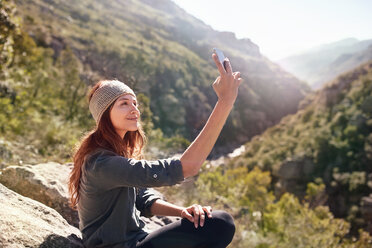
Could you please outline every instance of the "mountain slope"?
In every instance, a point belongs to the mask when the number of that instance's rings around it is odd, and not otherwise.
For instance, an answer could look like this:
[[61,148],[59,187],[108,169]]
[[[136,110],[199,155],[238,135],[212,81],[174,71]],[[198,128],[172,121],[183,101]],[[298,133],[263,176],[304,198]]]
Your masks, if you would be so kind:
[[209,26],[188,14],[172,2],[167,0],[145,1],[123,1],[107,2],[83,0],[76,3],[56,0],[35,0],[29,1],[17,0],[17,6],[24,21],[24,27],[37,44],[54,49],[55,59],[66,47],[70,47],[83,66],[80,76],[87,84],[91,84],[100,78],[117,78],[126,82],[138,92],[142,92],[149,96],[155,128],[160,128],[168,136],[179,134],[191,140],[199,133],[217,99],[211,85],[218,74],[211,58],[211,48],[220,47],[230,59],[235,70],[240,70],[245,81],[241,86],[239,95],[233,111],[229,117],[212,154],[231,151],[235,147],[250,139],[254,135],[260,133],[268,127],[276,123],[284,116],[297,110],[298,103],[310,89],[303,83],[261,55],[258,47],[248,39],[237,39],[233,33],[215,31]]
[[371,247],[372,221],[372,109],[372,60],[354,69],[341,75],[328,83],[320,90],[309,95],[302,101],[296,114],[286,116],[276,125],[267,129],[263,134],[257,136],[240,148],[240,155],[223,157],[202,167],[201,173],[191,181],[174,189],[166,189],[166,196],[173,200],[182,199],[186,205],[198,202],[218,208],[228,209],[233,215],[238,228],[233,243],[233,247],[313,247],[315,243],[319,247]]
[[251,142],[247,143],[243,154],[231,160],[229,164],[233,167],[243,166],[251,169],[255,167],[271,171],[273,178],[272,185],[277,197],[286,192],[291,192],[303,199],[307,184],[316,181],[324,182],[326,193],[320,201],[328,205],[335,216],[345,218],[352,223],[352,232],[356,234],[358,227],[366,227],[368,220],[363,217],[361,209],[361,199],[372,192],[372,60],[352,70],[341,75],[327,84],[320,90],[306,97],[301,103],[299,112],[293,115],[286,116],[281,122],[265,131],[262,135],[254,137]]
[[302,53],[279,60],[278,64],[301,79],[308,82],[313,89],[319,89],[325,83],[338,75],[356,67],[361,64],[366,62],[372,58],[372,52],[371,50],[372,40],[367,40],[359,41],[354,38],[350,38],[320,46],[314,48]]

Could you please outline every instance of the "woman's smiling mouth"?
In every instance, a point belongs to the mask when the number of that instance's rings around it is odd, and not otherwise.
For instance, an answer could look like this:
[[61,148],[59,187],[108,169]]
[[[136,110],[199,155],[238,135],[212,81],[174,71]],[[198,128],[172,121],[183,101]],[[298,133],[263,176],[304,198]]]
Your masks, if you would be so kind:
[[126,118],[129,120],[137,121],[139,119],[137,118]]

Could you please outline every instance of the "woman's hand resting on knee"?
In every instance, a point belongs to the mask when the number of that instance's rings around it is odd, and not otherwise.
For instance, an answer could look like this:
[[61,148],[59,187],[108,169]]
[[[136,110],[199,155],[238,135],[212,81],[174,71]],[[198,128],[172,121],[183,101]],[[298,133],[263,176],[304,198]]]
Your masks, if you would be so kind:
[[189,221],[194,223],[195,227],[196,228],[197,228],[199,224],[199,219],[200,221],[200,226],[203,227],[205,220],[205,214],[207,214],[207,217],[211,218],[212,216],[212,207],[208,206],[203,206],[196,204],[194,204],[190,206],[183,209],[181,213],[181,217],[184,218],[188,219]]

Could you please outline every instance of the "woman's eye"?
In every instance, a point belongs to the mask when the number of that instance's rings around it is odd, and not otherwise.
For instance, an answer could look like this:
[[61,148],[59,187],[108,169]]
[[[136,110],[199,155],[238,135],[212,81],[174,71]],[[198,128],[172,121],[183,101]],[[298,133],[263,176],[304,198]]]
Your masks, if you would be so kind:
[[[134,105],[137,107],[141,105],[136,103]],[[128,105],[128,102],[124,102],[123,105]]]

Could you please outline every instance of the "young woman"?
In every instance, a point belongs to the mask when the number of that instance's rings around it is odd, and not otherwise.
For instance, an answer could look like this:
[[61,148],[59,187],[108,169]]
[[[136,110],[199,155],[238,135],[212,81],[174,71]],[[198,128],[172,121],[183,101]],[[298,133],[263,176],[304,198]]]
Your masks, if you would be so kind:
[[[89,109],[96,122],[97,126],[83,138],[73,157],[74,167],[70,174],[69,187],[71,198],[70,207],[77,208],[80,220],[79,227],[81,231],[85,247],[161,248],[185,248],[202,247],[225,248],[232,240],[235,230],[234,222],[230,214],[223,211],[212,211],[211,207],[202,206],[195,204],[188,207],[180,207],[162,200],[150,187],[167,186],[182,182],[186,178],[196,175],[213,147],[230,112],[236,99],[241,80],[239,71],[233,73],[229,60],[225,60],[226,70],[218,60],[215,54],[211,54],[221,75],[213,82],[213,88],[218,96],[218,100],[206,124],[200,133],[179,159],[173,158],[154,160],[143,160],[142,149],[147,141],[140,123],[140,113],[135,93],[125,84],[116,80],[110,81],[100,81],[92,88],[89,94]],[[169,216],[179,216],[182,220],[166,225],[153,232],[148,233],[139,215],[150,217],[154,215]]]

